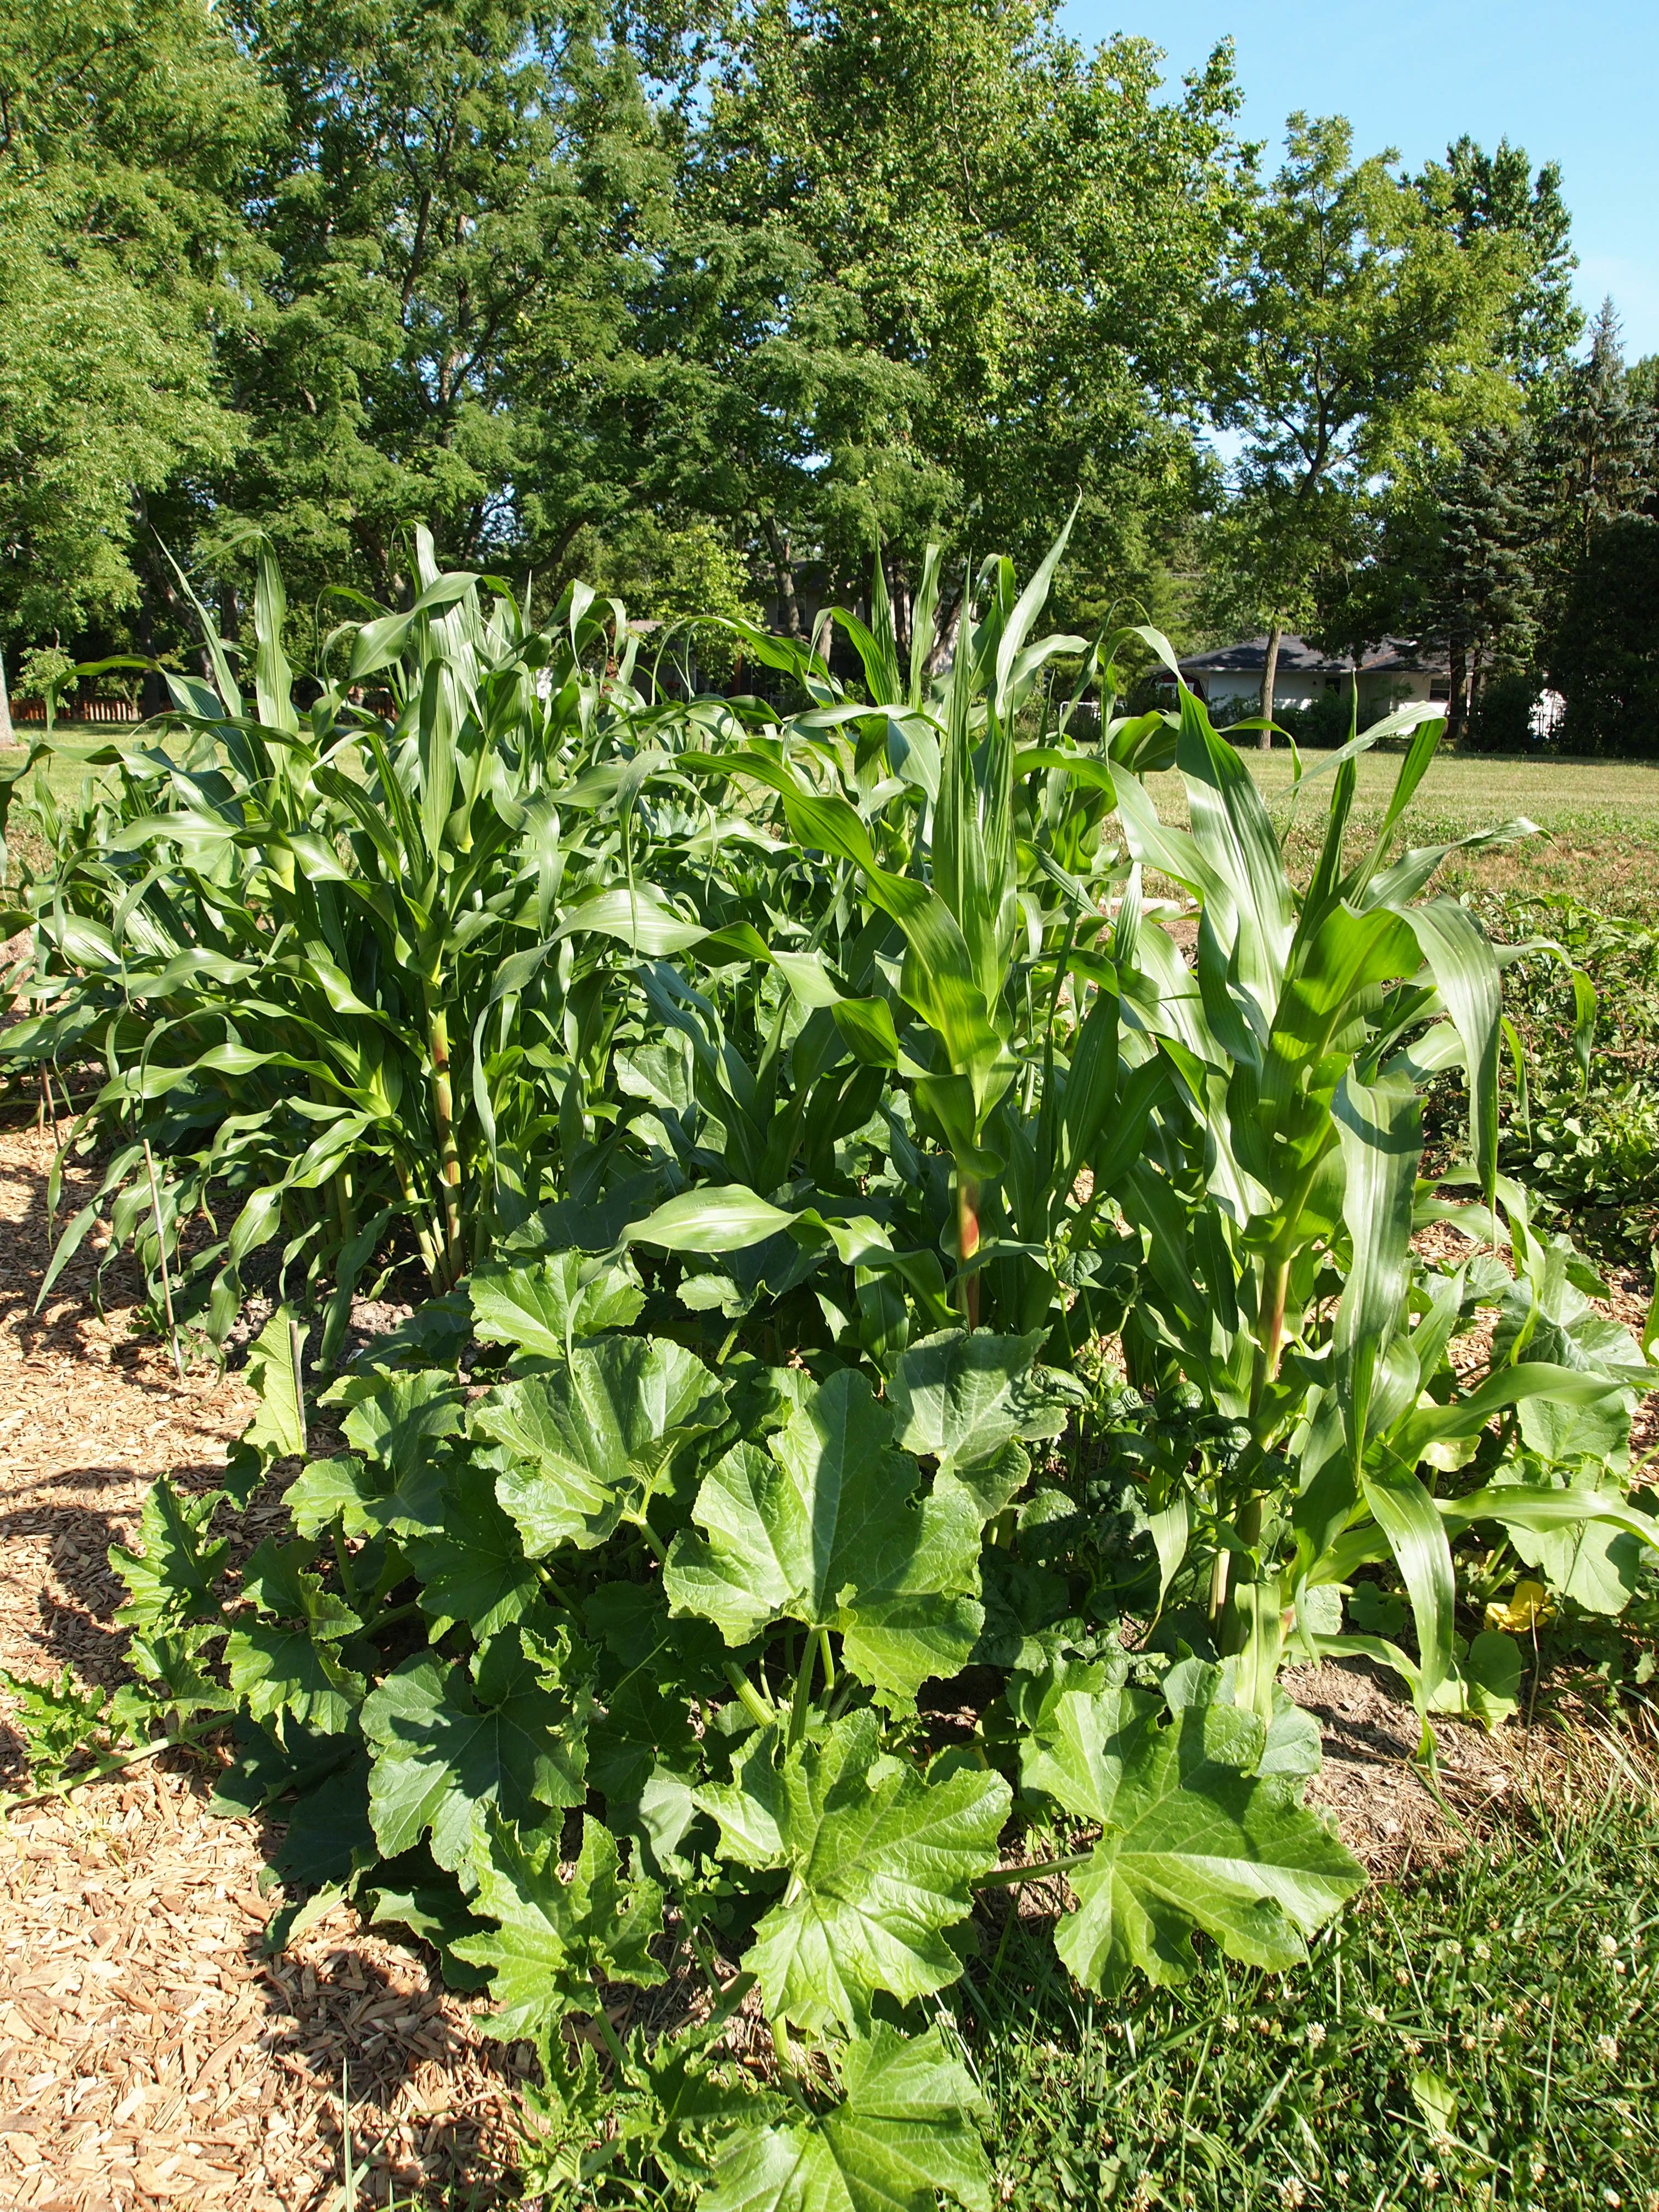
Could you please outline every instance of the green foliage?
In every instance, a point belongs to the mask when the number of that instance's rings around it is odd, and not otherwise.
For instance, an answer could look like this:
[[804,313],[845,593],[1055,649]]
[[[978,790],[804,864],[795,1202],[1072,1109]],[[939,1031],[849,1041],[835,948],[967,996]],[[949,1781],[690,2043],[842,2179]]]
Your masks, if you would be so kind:
[[[1468,426],[1514,412],[1500,358],[1502,317],[1514,298],[1515,243],[1502,225],[1455,220],[1444,196],[1395,176],[1386,156],[1354,161],[1348,123],[1297,113],[1287,125],[1285,164],[1252,198],[1236,250],[1238,277],[1221,310],[1217,414],[1243,437],[1239,496],[1218,516],[1205,589],[1212,620],[1243,630],[1305,629],[1314,617],[1313,588],[1322,572],[1358,566],[1365,519],[1382,479],[1406,479]],[[1395,624],[1385,620],[1363,635],[1368,644]]]
[[[935,2002],[961,1983],[983,1892],[1065,1873],[1055,1966],[1104,1991],[1231,1961],[1288,1972],[1361,1876],[1301,1796],[1317,1742],[1276,1686],[1285,1657],[1362,1651],[1397,1668],[1424,1715],[1513,1711],[1522,1654],[1494,1606],[1507,1559],[1543,1577],[1548,1602],[1612,1618],[1641,1586],[1659,1528],[1629,1488],[1630,1411],[1653,1376],[1647,1354],[1589,1304],[1595,1278],[1498,1167],[1502,969],[1469,909],[1430,887],[1454,845],[1395,851],[1439,731],[1414,728],[1375,834],[1349,837],[1360,755],[1405,726],[1384,722],[1333,757],[1322,848],[1304,888],[1243,765],[1192,696],[1076,743],[1071,710],[1087,680],[1115,691],[1121,641],[1038,634],[1063,539],[1025,586],[1001,558],[968,578],[951,670],[901,653],[881,569],[869,623],[837,615],[863,674],[856,690],[799,642],[738,632],[805,706],[653,699],[636,683],[623,617],[574,591],[547,632],[465,576],[425,575],[422,606],[343,630],[302,712],[283,653],[278,579],[265,566],[252,714],[181,683],[182,763],[147,743],[119,749],[126,793],[31,902],[45,1006],[9,1046],[18,1059],[99,1038],[112,1072],[86,1127],[121,1133],[104,1183],[117,1236],[139,1233],[150,1157],[172,1238],[229,1182],[239,1225],[169,1276],[235,1309],[240,1258],[276,1235],[331,1292],[334,1340],[356,1274],[416,1244],[435,1295],[328,1384],[346,1449],[309,1458],[300,1341],[279,1310],[250,1362],[264,1400],[218,1493],[156,1486],[126,1573],[137,1668],[182,1726],[237,1712],[244,1741],[221,1795],[286,1813],[283,1876],[435,1935],[456,1971],[491,1976],[503,2033],[539,2044],[538,2158],[560,2190],[710,2187],[720,2203],[983,2200],[985,2181]],[[732,2079],[714,2027],[617,2033],[611,1990],[702,1976],[719,2020],[754,1995],[772,2030],[779,2094]],[[268,1538],[230,1578],[227,1512],[289,1460],[292,1543]],[[1460,1069],[1470,1165],[1435,1185],[1423,1176],[1425,1097]],[[1190,966],[1142,889],[1153,872],[1189,899],[1199,926]],[[1412,1239],[1442,1222],[1469,1241],[1461,1265],[1431,1266]],[[1092,1395],[1073,1370],[1105,1339],[1128,1382]],[[1149,779],[1174,763],[1191,827],[1160,814]],[[1490,1350],[1470,1374],[1452,1346],[1490,1315]],[[393,715],[349,697],[350,672],[388,684]]]
[[1659,1217],[1659,934],[1644,923],[1601,915],[1569,895],[1493,904],[1494,924],[1521,945],[1538,944],[1538,952],[1510,966],[1505,998],[1525,1078],[1506,1116],[1502,1141],[1505,1168],[1527,1184],[1539,1218],[1580,1237],[1597,1258],[1613,1265],[1646,1257]]
[[[977,1892],[1042,1868],[1000,1869],[1023,1741],[1027,1792],[1097,1832],[1076,1923],[1099,1923],[1109,1878],[1127,1962],[1168,1972],[1195,1925],[1231,1955],[1286,1963],[1359,1880],[1358,1869],[1299,1800],[1309,1744],[1283,1712],[1267,1731],[1235,1702],[1231,1669],[1142,1661],[1110,1674],[1054,1663],[976,1670],[988,1484],[1005,1497],[1027,1474],[1021,1439],[1053,1432],[1068,1393],[1030,1361],[1036,1340],[945,1333],[900,1356],[889,1407],[855,1368],[765,1370],[746,1357],[714,1371],[682,1346],[613,1328],[552,1349],[474,1346],[473,1398],[461,1421],[425,1418],[453,1405],[454,1368],[410,1372],[371,1357],[341,1383],[354,1461],[314,1462],[299,1477],[298,1540],[261,1544],[232,1589],[205,1587],[224,1545],[209,1528],[227,1493],[187,1501],[159,1485],[125,1573],[148,1631],[183,1639],[199,1671],[222,1659],[245,1735],[221,1797],[287,1812],[286,1879],[353,1893],[379,1917],[440,1934],[446,1957],[489,1977],[497,2034],[534,2039],[544,2057],[532,2158],[569,2184],[605,2170],[707,2185],[717,2203],[865,2202],[872,2188],[922,2206],[935,2186],[982,2205],[987,2172],[959,2062],[917,2005],[959,1981]],[[723,2016],[757,1986],[795,2103],[733,2089],[702,2027],[621,2041],[605,2008],[612,1990],[708,1971]],[[515,1510],[567,1480],[522,1405],[592,1403],[595,1376],[607,1378],[594,1437],[623,1407],[656,1446],[600,1443],[585,1465],[596,1504],[568,1522]],[[534,1261],[480,1281],[485,1313],[542,1312],[551,1267]],[[432,1475],[425,1515],[370,1518],[354,1502],[406,1480],[411,1458]],[[934,1717],[968,1698],[983,1709],[968,1740],[940,1746]],[[1061,1748],[1111,1704],[1110,1741],[1095,1729],[1083,1787]],[[570,2017],[592,2019],[608,2052],[605,2096],[587,2045],[566,2044]],[[256,1416],[262,1466],[283,1455],[280,1423]],[[1133,1934],[1151,1908],[1160,1934],[1152,1951]],[[603,2112],[625,2118],[606,2151]]]
[[1079,2002],[1053,1972],[1045,1929],[1019,1919],[975,1986],[969,2051],[989,2108],[994,2193],[1015,2212],[1058,2212],[1076,2203],[1121,2208],[1161,2199],[1214,2212],[1244,2205],[1479,2203],[1484,2194],[1532,2212],[1597,2212],[1612,2195],[1640,2206],[1659,2155],[1659,2119],[1640,2088],[1656,2065],[1655,1827],[1649,1791],[1634,1779],[1609,1791],[1587,1784],[1528,1796],[1522,1816],[1489,1841],[1468,1841],[1437,1871],[1376,1887],[1314,1944],[1310,1966],[1285,1977],[1227,1965],[1174,1991],[1144,1985],[1112,2010]]
[[[570,1073],[613,1024],[591,956],[580,959],[555,906],[620,866],[614,830],[586,847],[580,791],[574,849],[552,799],[622,700],[637,707],[620,611],[569,595],[552,632],[527,632],[509,599],[485,606],[471,576],[440,575],[421,537],[422,596],[412,611],[348,626],[331,639],[323,693],[302,713],[283,647],[284,592],[268,555],[261,556],[252,699],[244,702],[221,641],[209,633],[217,687],[180,678],[158,743],[112,746],[118,787],[84,823],[87,842],[30,904],[40,957],[40,1015],[8,1040],[11,1060],[101,1056],[108,1077],[79,1127],[118,1137],[99,1192],[59,1241],[53,1277],[101,1214],[159,1278],[165,1244],[173,1247],[174,1308],[221,1340],[237,1313],[245,1262],[276,1243],[283,1268],[333,1281],[323,1351],[338,1344],[356,1279],[392,1236],[441,1287],[528,1214],[538,1196],[538,1155],[556,1141]],[[186,1261],[177,1249],[179,1225],[210,1202],[214,1232]],[[611,680],[588,670],[603,639],[622,664]],[[615,763],[585,804],[614,788]],[[160,1175],[153,1201],[146,1143]]]
[[1659,707],[1659,627],[1654,615],[1656,589],[1659,589],[1659,524],[1644,515],[1627,515],[1608,524],[1592,538],[1568,590],[1550,657],[1551,672],[1567,703],[1564,740],[1576,751],[1613,754],[1649,752]]
[[122,615],[154,587],[145,509],[181,472],[228,463],[238,438],[217,386],[215,343],[241,321],[247,295],[266,269],[234,204],[234,189],[268,118],[257,77],[222,19],[207,7],[147,0],[70,0],[47,15],[30,8],[8,7],[0,27],[0,98],[7,120],[0,158],[0,439],[14,459],[0,495],[0,633],[31,641]]

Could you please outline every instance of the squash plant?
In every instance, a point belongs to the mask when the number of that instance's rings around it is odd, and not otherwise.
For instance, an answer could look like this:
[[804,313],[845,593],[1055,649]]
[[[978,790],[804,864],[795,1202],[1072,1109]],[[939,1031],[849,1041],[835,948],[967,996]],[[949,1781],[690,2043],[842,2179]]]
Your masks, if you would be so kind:
[[[770,1367],[743,1356],[714,1365],[658,1325],[667,1304],[628,1264],[563,1253],[476,1270],[462,1291],[427,1305],[331,1388],[347,1449],[304,1463],[285,1492],[294,1540],[265,1540],[230,1580],[204,1505],[156,1487],[122,1616],[179,1670],[226,1680],[240,1748],[217,1786],[220,1807],[286,1820],[276,1865],[295,1895],[343,1896],[434,1941],[453,1979],[490,1990],[500,2035],[533,2040],[543,2059],[533,2154],[544,2185],[594,2191],[608,2174],[699,2191],[705,2206],[986,2198],[988,2178],[969,2082],[939,2005],[973,1952],[976,1917],[1000,1889],[1064,1872],[1073,1900],[1055,1924],[1059,1956],[1085,1987],[1112,1990],[1132,1972],[1172,1983],[1194,1972],[1196,1936],[1238,1961],[1287,1970],[1362,1874],[1300,1793],[1319,1756],[1316,1729],[1280,1697],[1264,1718],[1238,1697],[1236,1666],[1130,1656],[1106,1621],[1071,1613],[1023,1626],[1021,1576],[1070,1587],[1053,1538],[1068,1500],[1042,1465],[1079,1396],[1073,1379],[1034,1360],[1040,1340],[945,1329],[906,1347],[880,1393],[858,1366]],[[265,1401],[216,1503],[231,1508],[299,1438],[287,1316],[261,1339]],[[739,2013],[766,2031],[767,2065],[738,2065],[726,2030]]]

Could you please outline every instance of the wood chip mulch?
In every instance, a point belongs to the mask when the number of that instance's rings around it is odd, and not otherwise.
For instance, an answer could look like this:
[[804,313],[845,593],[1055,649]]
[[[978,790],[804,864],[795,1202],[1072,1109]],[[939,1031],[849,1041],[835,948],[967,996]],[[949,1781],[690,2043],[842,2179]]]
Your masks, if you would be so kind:
[[[343,2205],[342,2075],[348,2092],[359,2203],[489,2203],[509,2147],[512,2083],[530,2064],[523,2046],[506,2052],[479,2033],[478,2007],[446,1993],[430,1955],[362,1927],[349,1907],[331,1911],[279,1959],[264,1956],[263,1932],[275,1901],[259,1891],[273,1836],[268,1825],[216,1818],[207,1810],[212,1773],[170,1754],[46,1804],[17,1810],[0,1827],[0,2205],[46,2212],[117,2212],[183,2202],[264,2212],[334,2212]],[[123,1595],[105,1554],[135,1536],[144,1490],[163,1471],[191,1490],[210,1487],[253,1401],[237,1380],[198,1366],[181,1386],[164,1346],[134,1332],[136,1280],[112,1267],[100,1319],[90,1295],[96,1255],[88,1250],[66,1271],[39,1318],[31,1313],[51,1246],[45,1205],[52,1134],[31,1128],[0,1133],[0,1663],[19,1676],[55,1677],[69,1662],[82,1680],[112,1685],[124,1678],[125,1636],[111,1618]],[[21,1778],[0,1699],[0,1784]],[[67,1178],[60,1220],[89,1193],[84,1178]]]

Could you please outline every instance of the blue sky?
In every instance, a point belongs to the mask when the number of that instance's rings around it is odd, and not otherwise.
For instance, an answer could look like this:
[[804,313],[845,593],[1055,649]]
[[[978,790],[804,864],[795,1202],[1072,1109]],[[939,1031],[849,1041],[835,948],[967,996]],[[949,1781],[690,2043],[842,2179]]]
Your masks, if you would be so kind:
[[1557,160],[1574,223],[1579,301],[1590,310],[1611,293],[1622,319],[1627,359],[1659,351],[1659,163],[1655,157],[1655,112],[1659,93],[1659,0],[1067,0],[1062,19],[1075,36],[1091,41],[1120,30],[1151,38],[1165,49],[1171,78],[1201,61],[1219,37],[1233,36],[1246,103],[1243,129],[1278,150],[1285,117],[1297,108],[1349,116],[1363,155],[1392,144],[1415,167],[1466,131],[1490,149],[1504,136],[1525,147],[1534,163]]

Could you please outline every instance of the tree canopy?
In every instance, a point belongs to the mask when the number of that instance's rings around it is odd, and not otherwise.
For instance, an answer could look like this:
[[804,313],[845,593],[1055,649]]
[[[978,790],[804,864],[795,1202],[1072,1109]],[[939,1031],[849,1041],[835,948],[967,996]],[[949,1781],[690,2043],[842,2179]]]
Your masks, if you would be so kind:
[[[1147,40],[1079,43],[1042,0],[755,0],[707,15],[666,0],[616,11],[518,0],[76,0],[55,13],[0,3],[0,646],[178,656],[194,633],[175,558],[235,638],[258,538],[272,543],[289,578],[296,634],[337,619],[343,588],[395,605],[411,591],[411,526],[430,529],[441,554],[552,595],[578,570],[665,620],[696,599],[805,635],[817,606],[860,594],[879,546],[902,642],[927,543],[946,545],[940,650],[966,565],[994,550],[1030,566],[1077,509],[1056,597],[1075,627],[1146,610],[1188,639],[1298,627],[1353,653],[1386,631],[1466,632],[1471,667],[1540,651],[1595,529],[1643,507],[1653,449],[1651,398],[1604,318],[1580,361],[1570,226],[1559,169],[1462,137],[1414,175],[1387,152],[1360,155],[1342,118],[1292,116],[1277,167],[1237,135],[1239,91],[1228,46],[1176,86]],[[1526,457],[1527,492],[1492,477],[1506,453]]]

